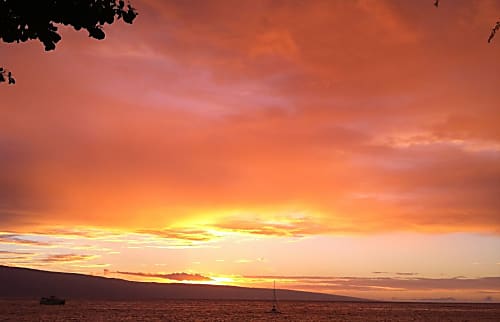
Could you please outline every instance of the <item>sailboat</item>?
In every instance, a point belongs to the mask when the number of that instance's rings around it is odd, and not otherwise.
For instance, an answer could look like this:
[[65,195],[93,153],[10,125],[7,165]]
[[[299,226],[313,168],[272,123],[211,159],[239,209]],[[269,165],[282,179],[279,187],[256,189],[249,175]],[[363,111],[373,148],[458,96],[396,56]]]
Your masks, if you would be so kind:
[[39,302],[41,306],[42,305],[64,305],[66,301],[64,300],[66,299],[61,299],[54,296],[49,296],[51,297],[42,297]]
[[275,281],[273,281],[273,304],[272,309],[268,312],[271,313],[276,314],[280,314],[281,312],[279,311],[277,298],[276,295],[276,290]]

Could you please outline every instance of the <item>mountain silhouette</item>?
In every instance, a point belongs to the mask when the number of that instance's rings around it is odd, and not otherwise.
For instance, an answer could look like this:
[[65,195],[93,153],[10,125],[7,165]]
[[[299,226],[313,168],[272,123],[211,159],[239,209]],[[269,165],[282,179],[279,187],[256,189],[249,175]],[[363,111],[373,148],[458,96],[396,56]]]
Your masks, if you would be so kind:
[[[113,278],[100,277],[81,274],[54,272],[24,268],[19,268],[0,265],[0,298],[36,298],[53,294],[68,299],[107,300],[155,300],[166,299],[179,300],[183,299],[196,300],[206,299],[211,300],[268,300],[272,298],[272,289],[193,284],[171,283],[136,282]],[[278,293],[279,300],[315,301],[368,301],[360,298],[309,292],[280,289]]]

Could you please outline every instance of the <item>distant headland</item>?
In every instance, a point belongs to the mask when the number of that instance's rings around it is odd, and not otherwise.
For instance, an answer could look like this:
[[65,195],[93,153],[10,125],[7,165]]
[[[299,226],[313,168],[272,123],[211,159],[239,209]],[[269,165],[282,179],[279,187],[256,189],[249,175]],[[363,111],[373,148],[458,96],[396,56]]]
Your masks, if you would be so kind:
[[[43,271],[34,269],[0,266],[0,298],[39,298],[48,294],[54,294],[70,299],[107,300],[205,300],[268,300],[272,298],[272,289],[194,284],[170,283],[136,282],[113,278],[100,277],[81,274]],[[368,300],[359,298],[319,293],[279,289],[279,297],[281,301],[293,300],[298,301],[352,301],[359,302]]]

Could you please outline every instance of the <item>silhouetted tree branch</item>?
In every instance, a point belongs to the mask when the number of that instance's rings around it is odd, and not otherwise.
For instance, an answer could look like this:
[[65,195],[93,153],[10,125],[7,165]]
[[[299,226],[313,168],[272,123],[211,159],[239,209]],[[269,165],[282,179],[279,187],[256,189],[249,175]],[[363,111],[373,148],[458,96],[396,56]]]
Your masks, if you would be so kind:
[[[28,41],[37,39],[43,43],[46,51],[54,50],[58,41],[62,40],[56,24],[71,26],[76,30],[86,29],[90,37],[100,40],[105,38],[103,27],[106,23],[111,24],[120,19],[127,23],[131,24],[137,15],[136,11],[129,2],[126,6],[124,0],[0,0],[0,39],[7,43]],[[0,72],[0,82],[8,81],[10,85],[15,83],[11,73],[1,67]]]
[[498,21],[497,21],[495,26],[493,28],[488,39],[488,43],[492,42],[491,41],[494,37],[497,31],[500,30],[500,20]]
[[[500,30],[500,21],[497,21],[495,25],[492,29],[492,30],[488,38],[488,43],[490,43],[494,37],[496,33],[496,32]],[[434,5],[436,8],[439,7],[440,0],[435,0],[434,3]]]

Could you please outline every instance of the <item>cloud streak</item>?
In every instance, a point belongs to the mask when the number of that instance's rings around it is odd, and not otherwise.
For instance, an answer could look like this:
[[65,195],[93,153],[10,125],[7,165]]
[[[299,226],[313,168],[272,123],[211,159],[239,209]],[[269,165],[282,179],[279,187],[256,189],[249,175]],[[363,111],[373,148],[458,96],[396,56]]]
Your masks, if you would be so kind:
[[500,277],[466,278],[462,277],[450,278],[442,278],[386,277],[342,277],[320,276],[243,276],[249,279],[282,280],[295,285],[301,284],[303,287],[312,288],[333,290],[382,291],[392,291],[396,290],[403,291],[441,291],[445,290],[449,291],[472,290],[480,291],[491,290],[500,290]]
[[207,277],[200,274],[193,274],[181,272],[179,273],[154,273],[132,272],[128,272],[116,271],[117,274],[125,275],[137,277],[150,278],[156,278],[169,280],[174,281],[182,281],[199,282],[203,282],[214,281],[209,277]]
[[138,230],[137,233],[151,235],[167,239],[186,241],[193,242],[207,242],[217,238],[217,236],[208,232],[209,231],[198,229],[169,229],[155,230],[149,229],[143,230]]
[[87,255],[75,254],[69,253],[71,254],[52,254],[48,255],[44,258],[41,261],[45,263],[69,263],[87,261],[88,261],[96,258],[100,256],[92,255]]
[[34,246],[39,247],[37,246],[47,247],[54,246],[50,243],[46,242],[27,239],[21,237],[21,236],[16,234],[0,233],[0,244],[10,244],[17,245]]

